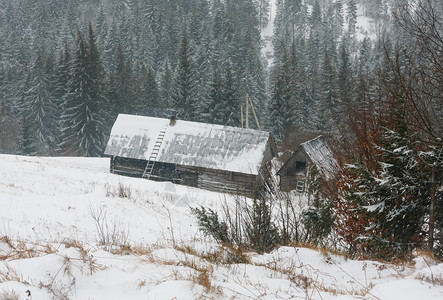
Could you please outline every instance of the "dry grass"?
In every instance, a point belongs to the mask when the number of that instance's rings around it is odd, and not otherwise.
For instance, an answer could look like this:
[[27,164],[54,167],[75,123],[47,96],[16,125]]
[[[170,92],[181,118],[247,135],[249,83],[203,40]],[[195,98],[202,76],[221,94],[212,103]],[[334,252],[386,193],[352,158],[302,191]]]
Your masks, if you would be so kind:
[[84,194],[89,194],[95,192],[97,182],[96,181],[92,181],[87,184],[83,182],[82,183],[82,187],[81,189]]
[[23,276],[17,272],[14,268],[12,268],[9,264],[5,263],[3,267],[3,268],[0,269],[0,283],[12,281],[21,282],[23,282]]
[[196,269],[197,272],[189,276],[189,280],[196,284],[198,284],[204,287],[206,292],[210,292],[213,291],[212,279],[213,271],[212,265],[208,267],[200,268]]
[[131,186],[125,184],[121,182],[120,181],[118,185],[119,186],[115,187],[112,186],[108,183],[105,184],[105,191],[106,197],[115,197],[131,199],[133,198],[132,196],[133,194]]
[[37,288],[41,289],[45,289],[50,293],[53,295],[52,299],[63,300],[69,300],[72,287],[68,285],[65,285],[61,283],[52,281],[54,282],[44,284],[46,283],[40,282]]
[[27,258],[31,258],[54,253],[57,251],[49,244],[35,244],[27,243],[23,241],[13,241],[9,236],[3,235],[5,236],[0,237],[0,243],[4,243],[9,247],[9,251],[0,256],[0,260],[13,260]]
[[299,243],[288,245],[292,247],[305,248],[313,250],[320,252],[323,256],[328,257],[332,254],[333,255],[337,256],[342,257],[347,260],[350,259],[349,255],[345,252],[334,249],[332,249],[313,244],[308,243],[304,242],[299,242]]
[[123,223],[116,219],[109,220],[105,209],[101,207],[94,208],[90,206],[90,212],[95,225],[98,237],[98,243],[103,246],[106,246],[105,250],[110,250],[114,246],[121,246],[121,247],[129,245],[129,226]]
[[[77,249],[80,255],[80,258],[72,258],[65,256],[63,257],[64,261],[61,269],[63,269],[65,274],[71,274],[70,269],[72,265],[72,261],[79,261],[87,266],[87,274],[91,275],[100,270],[104,270],[107,268],[103,265],[99,264],[92,254],[90,254],[91,249],[86,249],[82,243],[78,241],[74,240],[67,240],[63,242],[66,248],[73,248]],[[81,264],[80,266],[76,266],[84,273],[84,268]]]
[[5,300],[19,300],[20,298],[19,293],[14,290],[10,290],[10,291],[5,290],[0,293],[0,299]]
[[[213,292],[217,290],[212,284],[212,278],[214,270],[212,263],[194,249],[186,245],[182,246],[177,246],[173,248],[185,255],[182,257],[174,257],[174,259],[157,258],[153,253],[153,248],[140,248],[135,247],[132,249],[134,254],[141,256],[144,256],[142,260],[149,263],[173,267],[170,275],[157,282],[158,284],[167,280],[187,280],[204,287],[206,292]],[[146,284],[146,280],[141,280],[138,285],[139,289]]]
[[416,257],[420,257],[424,261],[426,265],[429,270],[429,274],[426,274],[421,272],[416,275],[415,279],[421,280],[432,284],[435,285],[443,286],[443,276],[442,274],[436,275],[435,276],[431,267],[433,265],[439,264],[438,263],[438,261],[432,253],[428,251],[420,249],[416,249]]
[[140,279],[137,285],[137,290],[139,290],[143,287],[146,286],[147,282],[146,279]]

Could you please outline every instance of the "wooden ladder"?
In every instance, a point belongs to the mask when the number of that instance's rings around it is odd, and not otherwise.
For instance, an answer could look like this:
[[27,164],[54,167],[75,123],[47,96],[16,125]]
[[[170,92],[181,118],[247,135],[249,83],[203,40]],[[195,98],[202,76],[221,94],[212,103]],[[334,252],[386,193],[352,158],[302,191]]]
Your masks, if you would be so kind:
[[166,128],[164,128],[164,129],[160,131],[156,141],[154,145],[153,149],[149,158],[142,176],[142,178],[149,179],[151,178],[154,167],[155,162],[159,153],[160,148],[166,133]]
[[296,192],[299,194],[303,194],[305,192],[306,178],[300,178],[302,179],[297,179],[296,186]]
[[273,173],[272,174],[272,169],[269,163],[269,162],[266,161],[265,164],[269,174],[271,182],[271,184],[278,198],[281,200],[283,199],[279,186],[275,177]]

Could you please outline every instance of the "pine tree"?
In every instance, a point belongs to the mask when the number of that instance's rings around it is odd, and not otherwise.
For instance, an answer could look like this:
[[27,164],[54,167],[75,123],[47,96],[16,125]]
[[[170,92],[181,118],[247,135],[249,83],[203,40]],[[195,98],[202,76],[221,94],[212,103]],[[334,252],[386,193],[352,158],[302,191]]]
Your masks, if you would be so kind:
[[287,103],[285,103],[284,86],[283,76],[279,73],[274,79],[272,83],[271,97],[269,106],[268,108],[270,117],[269,118],[269,125],[272,133],[277,142],[282,140],[286,129],[285,122],[285,113],[289,111],[287,107]]
[[225,66],[224,74],[223,79],[220,110],[221,110],[221,121],[223,125],[233,126],[240,127],[240,121],[241,117],[239,113],[240,104],[237,92],[238,88],[234,77],[231,69],[231,65],[228,61]]
[[257,3],[256,4],[258,12],[259,20],[260,27],[265,27],[269,21],[270,15],[270,5],[269,0],[256,0]]
[[295,49],[295,44],[292,44],[290,54],[288,54],[285,47],[283,51],[283,64],[281,68],[275,76],[272,83],[271,98],[268,108],[270,117],[269,120],[269,124],[272,132],[277,141],[281,141],[286,133],[292,128],[297,121],[297,117],[299,117],[297,109],[303,109],[300,107],[295,107],[298,99],[295,99],[297,92],[297,84],[296,80],[297,76],[297,65]]
[[263,197],[258,199],[254,199],[251,211],[250,218],[246,225],[246,234],[248,235],[250,247],[259,253],[268,252],[273,249],[279,240],[279,236],[276,227],[272,221],[271,217],[272,217],[271,211],[268,203]]
[[53,153],[56,143],[56,108],[50,90],[50,77],[45,71],[45,61],[44,54],[38,51],[31,67],[29,79],[29,89],[26,91],[24,101],[24,113],[26,116],[26,137],[32,139],[33,146],[31,147],[34,152],[39,154],[46,155]]
[[117,45],[115,58],[116,58],[115,66],[111,73],[110,80],[109,96],[108,97],[112,112],[112,120],[116,118],[119,113],[135,113],[137,110],[137,103],[136,94],[134,88],[134,77],[129,59],[125,57],[121,44]]
[[62,118],[61,118],[64,114],[64,97],[68,92],[70,76],[71,51],[68,46],[66,41],[65,47],[60,53],[59,59],[56,67],[55,68],[54,83],[53,100],[57,110],[59,113],[57,116],[57,124],[58,148],[58,152],[60,149],[60,140],[61,132],[63,125]]
[[403,136],[408,132],[401,128],[399,132],[387,129],[380,144],[377,158],[381,165],[380,170],[374,175],[363,178],[358,182],[360,190],[360,200],[359,207],[364,210],[370,222],[369,230],[365,233],[367,248],[378,255],[386,258],[396,255],[407,254],[422,242],[423,236],[422,227],[425,210],[428,202],[430,188],[420,180],[420,165],[415,145],[410,140],[411,136]]
[[141,83],[140,94],[139,111],[147,115],[156,116],[162,116],[157,113],[157,109],[166,108],[168,103],[164,103],[160,97],[160,94],[157,82],[154,73],[151,68],[147,70],[143,67],[141,71]]
[[347,0],[347,12],[348,28],[348,32],[351,34],[355,34],[356,29],[357,15],[357,7],[356,0]]
[[165,64],[162,70],[160,81],[159,95],[162,103],[162,106],[166,108],[172,108],[172,93],[173,87],[172,89],[173,81],[173,76],[169,66],[168,62],[165,62]]
[[212,78],[210,84],[207,98],[204,104],[202,112],[202,121],[211,123],[216,124],[224,124],[221,114],[223,107],[223,83],[222,78],[219,72],[217,64],[214,62]]
[[[344,41],[343,41],[340,47],[339,52],[339,58],[338,75],[338,81],[337,81],[341,102],[340,106],[345,105],[348,107],[353,105],[355,100],[354,87],[353,80],[352,67],[350,57]],[[338,117],[340,120],[344,112],[342,107],[337,107]]]
[[104,126],[108,109],[106,99],[103,92],[104,78],[100,59],[91,25],[89,25],[89,42],[84,40],[80,30],[77,30],[77,34],[75,54],[71,66],[71,78],[69,84],[69,91],[65,98],[64,108],[65,114],[63,117],[63,141],[61,145],[63,154],[67,155],[90,156],[101,156],[103,152],[105,140],[105,130]]
[[324,60],[322,68],[322,85],[321,83],[322,92],[320,104],[318,108],[319,110],[318,114],[320,119],[320,125],[319,130],[325,132],[335,130],[340,123],[340,119],[339,116],[340,106],[338,98],[338,93],[336,85],[336,72],[327,52],[325,50],[324,56]]
[[199,119],[197,112],[199,108],[197,101],[197,88],[195,82],[195,74],[192,54],[188,39],[188,36],[185,30],[181,44],[180,51],[178,55],[178,67],[174,82],[175,88],[172,100],[173,100],[173,107],[176,111],[177,115],[182,119],[191,121]]
[[19,149],[19,145],[20,141],[18,138],[20,135],[20,119],[16,118],[16,113],[14,113],[10,103],[6,98],[6,91],[5,87],[6,81],[4,69],[0,67],[0,153],[17,153]]

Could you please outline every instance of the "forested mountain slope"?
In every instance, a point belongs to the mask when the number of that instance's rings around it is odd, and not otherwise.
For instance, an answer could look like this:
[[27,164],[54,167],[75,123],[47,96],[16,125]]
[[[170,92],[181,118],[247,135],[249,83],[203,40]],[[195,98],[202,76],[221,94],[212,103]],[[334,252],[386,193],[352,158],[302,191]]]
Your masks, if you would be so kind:
[[[359,73],[370,73],[381,62],[385,29],[391,16],[390,8],[399,1],[383,0],[360,1],[354,0],[333,1],[317,0],[276,1],[274,56],[275,66],[270,71],[264,62],[260,30],[270,21],[270,0],[173,0],[169,1],[109,0],[84,1],[80,0],[2,0],[0,4],[0,99],[1,108],[0,151],[33,154],[101,155],[105,138],[113,121],[118,113],[165,116],[165,110],[174,110],[182,119],[240,126],[240,106],[246,95],[251,96],[261,123],[275,134],[279,141],[293,126],[312,131],[336,131],[343,119],[342,103],[354,97],[357,92],[354,88]],[[365,34],[375,35],[358,28],[357,17],[369,17],[378,25],[377,40],[364,39]]]

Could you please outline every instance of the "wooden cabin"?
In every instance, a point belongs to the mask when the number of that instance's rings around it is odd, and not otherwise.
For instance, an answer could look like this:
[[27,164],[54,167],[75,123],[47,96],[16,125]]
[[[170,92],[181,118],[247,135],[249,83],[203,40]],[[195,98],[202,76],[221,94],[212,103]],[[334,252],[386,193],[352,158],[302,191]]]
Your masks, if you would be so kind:
[[320,176],[325,180],[331,179],[338,169],[338,164],[332,152],[323,136],[319,136],[311,140],[302,143],[283,165],[278,172],[280,179],[280,187],[282,191],[289,192],[294,190],[299,193],[305,192],[306,184],[308,173],[312,166],[315,166],[319,172]]
[[270,133],[257,130],[178,120],[120,114],[114,124],[104,154],[110,156],[110,169],[111,173],[160,181],[166,181],[200,188],[213,191],[251,195],[268,179],[268,172],[266,166],[277,153],[275,145]]

